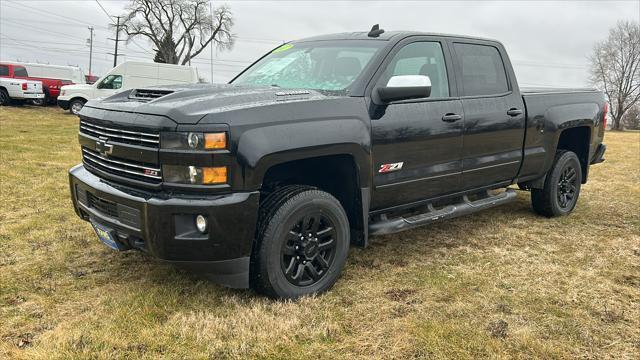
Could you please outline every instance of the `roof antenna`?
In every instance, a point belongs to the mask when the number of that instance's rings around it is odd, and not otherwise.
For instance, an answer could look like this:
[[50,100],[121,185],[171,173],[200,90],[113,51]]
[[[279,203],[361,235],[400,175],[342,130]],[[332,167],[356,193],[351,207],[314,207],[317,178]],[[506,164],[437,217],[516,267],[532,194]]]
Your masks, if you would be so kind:
[[379,37],[383,32],[384,34],[384,29],[380,29],[378,24],[373,25],[373,26],[368,34],[368,37]]

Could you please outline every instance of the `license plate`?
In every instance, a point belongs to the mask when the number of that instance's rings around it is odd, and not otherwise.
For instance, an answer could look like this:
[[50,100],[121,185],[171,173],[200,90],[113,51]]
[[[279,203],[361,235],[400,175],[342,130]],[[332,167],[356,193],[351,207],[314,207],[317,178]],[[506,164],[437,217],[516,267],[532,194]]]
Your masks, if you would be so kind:
[[92,221],[92,225],[100,241],[111,248],[119,251],[124,249],[124,246],[116,241],[116,235],[115,231],[103,225],[96,222]]

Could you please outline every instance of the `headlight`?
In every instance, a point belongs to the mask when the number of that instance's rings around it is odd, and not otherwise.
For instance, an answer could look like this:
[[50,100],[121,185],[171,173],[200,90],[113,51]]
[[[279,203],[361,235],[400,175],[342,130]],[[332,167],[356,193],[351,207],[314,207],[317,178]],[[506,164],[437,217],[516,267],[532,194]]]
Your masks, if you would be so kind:
[[191,166],[169,165],[163,165],[162,169],[163,173],[163,182],[201,185],[206,185],[223,184],[227,182],[227,166],[217,167],[203,167]]
[[209,133],[191,132],[162,132],[160,142],[162,149],[191,150],[218,150],[227,148],[227,136],[226,132]]

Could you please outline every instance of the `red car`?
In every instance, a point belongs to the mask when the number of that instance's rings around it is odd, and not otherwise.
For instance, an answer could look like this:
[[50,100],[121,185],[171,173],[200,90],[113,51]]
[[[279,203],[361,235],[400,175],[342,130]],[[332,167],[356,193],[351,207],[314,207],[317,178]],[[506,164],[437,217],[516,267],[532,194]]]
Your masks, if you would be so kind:
[[27,70],[24,66],[15,64],[5,63],[0,63],[0,77],[29,80],[33,80],[42,82],[43,91],[46,97],[42,100],[32,100],[36,104],[40,104],[55,103],[60,93],[60,88],[64,85],[74,84],[71,81],[58,79],[37,77],[29,76]]

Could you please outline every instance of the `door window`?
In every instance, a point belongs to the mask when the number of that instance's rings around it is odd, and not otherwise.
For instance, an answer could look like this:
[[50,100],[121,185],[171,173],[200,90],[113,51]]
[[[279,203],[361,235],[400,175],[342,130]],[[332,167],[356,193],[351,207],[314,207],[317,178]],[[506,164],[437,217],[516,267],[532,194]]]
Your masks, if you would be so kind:
[[495,47],[491,46],[472,44],[455,43],[454,48],[461,70],[464,96],[473,96],[503,94],[508,91],[507,77],[502,59],[498,51]]
[[9,70],[8,66],[4,65],[0,65],[0,76],[9,76]]
[[430,97],[449,97],[449,92],[447,72],[442,48],[439,42],[414,42],[403,47],[394,57],[387,67],[380,80],[380,84],[386,84],[392,76],[405,75],[425,75],[429,77],[431,82],[431,93]]
[[14,76],[19,77],[27,77],[29,76],[26,69],[23,67],[16,66],[15,68],[14,66]]
[[108,75],[98,86],[99,89],[120,89],[122,86],[122,76],[120,75]]

